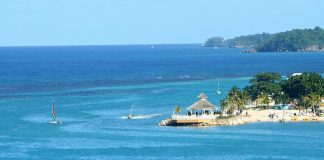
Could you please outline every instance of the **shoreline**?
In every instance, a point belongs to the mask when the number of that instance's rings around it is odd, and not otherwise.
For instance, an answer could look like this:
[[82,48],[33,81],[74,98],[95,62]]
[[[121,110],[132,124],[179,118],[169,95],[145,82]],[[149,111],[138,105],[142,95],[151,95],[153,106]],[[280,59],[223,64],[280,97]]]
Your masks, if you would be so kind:
[[241,125],[250,123],[263,122],[275,122],[273,123],[282,122],[324,122],[324,117],[318,116],[313,116],[312,113],[305,113],[303,112],[299,113],[299,110],[277,110],[270,109],[266,110],[244,110],[243,113],[249,112],[248,113],[247,115],[237,115],[229,117],[219,118],[219,115],[218,117],[214,119],[210,119],[203,122],[191,123],[177,123],[177,121],[170,118],[161,121],[158,125],[161,126],[228,126]]

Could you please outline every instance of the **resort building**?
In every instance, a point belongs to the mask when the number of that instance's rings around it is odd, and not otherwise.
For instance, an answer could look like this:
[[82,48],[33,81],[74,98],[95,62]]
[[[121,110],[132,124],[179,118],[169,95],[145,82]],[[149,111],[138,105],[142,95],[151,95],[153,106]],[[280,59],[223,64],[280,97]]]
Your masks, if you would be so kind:
[[197,97],[198,99],[198,101],[197,101],[188,107],[187,106],[187,110],[188,110],[186,115],[173,114],[171,118],[173,124],[174,123],[177,125],[192,125],[202,123],[207,123],[211,121],[211,120],[215,120],[217,116],[216,113],[216,109],[214,105],[210,103],[207,99],[208,97],[203,93],[202,93]]
[[302,75],[302,73],[294,73],[290,76],[298,76]]

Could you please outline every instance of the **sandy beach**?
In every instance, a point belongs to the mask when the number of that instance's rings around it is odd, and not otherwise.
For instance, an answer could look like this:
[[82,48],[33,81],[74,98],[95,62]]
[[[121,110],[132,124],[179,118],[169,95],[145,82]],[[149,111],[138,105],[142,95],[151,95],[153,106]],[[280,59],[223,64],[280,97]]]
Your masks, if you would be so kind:
[[[316,116],[313,115],[313,113],[307,113],[302,111],[296,110],[280,110],[268,109],[266,110],[244,110],[242,115],[231,116],[222,118],[211,119],[208,121],[203,123],[197,124],[195,125],[200,126],[212,126],[233,125],[239,125],[248,123],[261,122],[301,122],[320,121],[324,121],[324,117]],[[162,121],[159,125],[164,126],[173,125],[177,125],[171,120],[173,119],[167,119]]]
[[296,110],[277,110],[269,109],[267,110],[246,110],[242,112],[245,114],[229,117],[230,118],[225,118],[217,119],[210,121],[210,123],[203,125],[236,125],[248,123],[261,122],[299,122],[320,121],[324,121],[324,117],[316,116],[313,115],[313,113],[306,113],[302,111]]

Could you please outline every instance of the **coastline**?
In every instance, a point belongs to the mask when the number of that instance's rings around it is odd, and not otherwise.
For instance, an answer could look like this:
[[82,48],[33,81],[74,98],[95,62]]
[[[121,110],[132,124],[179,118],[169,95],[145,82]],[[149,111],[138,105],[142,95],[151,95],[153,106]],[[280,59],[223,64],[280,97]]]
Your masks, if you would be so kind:
[[[184,125],[186,124],[180,124],[170,118],[161,121],[158,125],[161,126],[226,126],[241,125],[249,123],[264,122],[324,122],[324,117],[319,116],[315,116],[311,113],[299,112],[299,110],[280,110],[268,109],[266,110],[245,110],[243,111],[244,115],[237,115],[229,117],[224,117],[220,118],[220,116],[214,119],[210,119],[206,121],[200,123],[192,124]],[[245,114],[247,111],[247,115]]]

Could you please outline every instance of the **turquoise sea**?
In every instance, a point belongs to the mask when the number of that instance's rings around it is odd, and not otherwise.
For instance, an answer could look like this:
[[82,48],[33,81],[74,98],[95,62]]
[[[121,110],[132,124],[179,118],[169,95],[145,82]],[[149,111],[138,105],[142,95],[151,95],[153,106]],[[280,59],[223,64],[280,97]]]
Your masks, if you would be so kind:
[[[237,126],[207,127],[161,127],[156,125],[162,120],[170,116],[175,106],[181,106],[183,110],[196,100],[196,96],[201,92],[207,94],[209,100],[217,106],[231,86],[243,87],[248,84],[249,78],[258,72],[267,71],[277,72],[283,75],[289,75],[295,72],[311,71],[324,74],[324,53],[273,53],[241,54],[238,49],[218,48],[220,49],[203,48],[198,45],[153,45],[139,45],[137,46],[106,46],[42,47],[0,47],[0,159],[106,159],[127,160],[160,159],[174,160],[209,159],[243,160],[252,159],[301,159],[320,160],[324,159],[324,123],[256,123]],[[58,117],[63,123],[58,126],[49,124],[51,117],[51,103],[54,99],[56,103],[56,112]],[[133,113],[138,119],[129,120],[125,118],[133,105]],[[218,81],[220,85],[221,95],[214,94]]]

